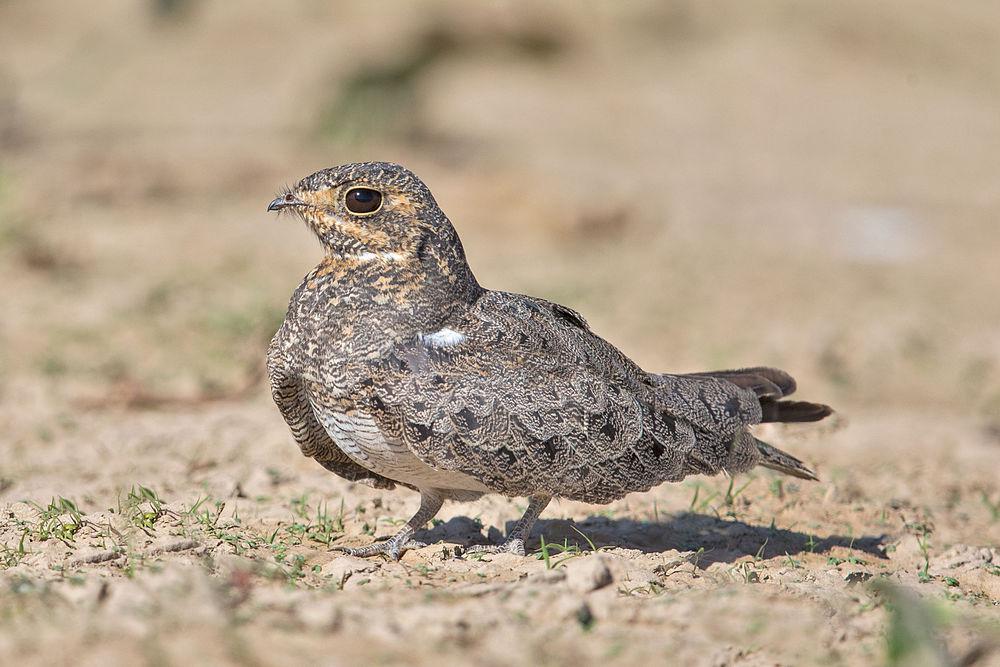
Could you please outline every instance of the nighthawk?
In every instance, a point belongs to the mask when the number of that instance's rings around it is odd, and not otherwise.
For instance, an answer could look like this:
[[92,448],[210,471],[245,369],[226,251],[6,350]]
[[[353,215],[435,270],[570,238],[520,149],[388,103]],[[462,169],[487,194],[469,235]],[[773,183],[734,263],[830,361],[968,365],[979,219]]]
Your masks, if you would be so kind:
[[423,545],[411,539],[439,510],[445,500],[472,500],[488,493],[528,497],[529,507],[502,544],[479,547],[482,551],[523,553],[534,521],[554,496],[600,504],[693,474],[739,473],[760,465],[805,479],[817,479],[798,459],[755,438],[748,427],[757,423],[818,421],[833,412],[826,405],[783,400],[796,389],[794,379],[781,370],[763,367],[688,374],[648,373],[595,333],[577,311],[544,299],[482,288],[473,274],[456,231],[423,182],[401,165],[371,161],[325,169],[306,177],[271,202],[267,210],[295,212],[321,241],[326,255],[294,291],[283,323],[268,347],[267,362],[272,395],[302,452],[341,477],[388,489],[401,485],[420,492],[420,510],[390,539],[344,552],[360,556],[383,554],[397,560],[406,549]]

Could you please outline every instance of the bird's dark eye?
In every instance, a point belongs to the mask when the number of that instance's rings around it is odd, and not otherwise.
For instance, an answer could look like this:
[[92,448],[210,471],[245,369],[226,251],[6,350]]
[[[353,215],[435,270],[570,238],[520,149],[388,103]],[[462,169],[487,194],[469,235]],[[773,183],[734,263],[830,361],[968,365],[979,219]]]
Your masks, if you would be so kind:
[[359,187],[350,189],[346,194],[345,199],[346,206],[349,211],[356,214],[368,214],[373,213],[379,210],[382,204],[382,195],[379,191],[369,188]]

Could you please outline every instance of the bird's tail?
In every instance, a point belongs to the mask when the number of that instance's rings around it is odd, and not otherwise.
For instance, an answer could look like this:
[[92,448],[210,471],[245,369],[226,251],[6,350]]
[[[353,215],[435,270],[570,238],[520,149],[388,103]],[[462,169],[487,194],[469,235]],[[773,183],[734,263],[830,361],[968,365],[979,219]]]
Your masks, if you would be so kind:
[[828,406],[823,404],[801,401],[762,399],[760,401],[762,412],[761,423],[781,423],[812,422],[821,420],[832,414],[833,410]]
[[[830,407],[822,404],[802,401],[782,400],[796,391],[796,382],[789,374],[779,369],[767,367],[746,368],[693,373],[687,377],[712,378],[726,381],[753,392],[759,401],[761,412],[760,423],[787,423],[820,421],[834,412]],[[801,479],[818,480],[817,476],[797,458],[769,444],[757,439],[746,430],[738,439],[742,446],[731,448],[731,456],[734,460],[726,468],[731,471],[742,471],[754,465],[760,465]]]
[[756,449],[761,454],[757,464],[797,478],[816,481],[819,479],[814,472],[804,465],[802,461],[788,453],[755,438]]
[[767,367],[755,367],[750,368],[703,372],[690,374],[695,377],[711,377],[725,380],[743,388],[752,390],[758,397],[762,411],[762,423],[783,423],[819,421],[832,414],[833,410],[828,406],[813,402],[780,400],[790,395],[796,390],[796,382],[789,374],[779,369]]

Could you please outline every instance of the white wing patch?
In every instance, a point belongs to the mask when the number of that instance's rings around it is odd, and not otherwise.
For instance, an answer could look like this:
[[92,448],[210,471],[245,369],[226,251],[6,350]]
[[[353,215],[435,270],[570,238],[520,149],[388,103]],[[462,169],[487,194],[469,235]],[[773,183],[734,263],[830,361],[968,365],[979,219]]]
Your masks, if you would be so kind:
[[461,344],[466,340],[465,334],[446,327],[438,331],[432,333],[419,335],[420,341],[426,345],[432,347],[449,347]]
[[363,263],[370,262],[374,260],[381,260],[389,262],[396,261],[403,261],[405,258],[402,254],[394,252],[380,252],[376,253],[370,252],[363,252],[352,257]]

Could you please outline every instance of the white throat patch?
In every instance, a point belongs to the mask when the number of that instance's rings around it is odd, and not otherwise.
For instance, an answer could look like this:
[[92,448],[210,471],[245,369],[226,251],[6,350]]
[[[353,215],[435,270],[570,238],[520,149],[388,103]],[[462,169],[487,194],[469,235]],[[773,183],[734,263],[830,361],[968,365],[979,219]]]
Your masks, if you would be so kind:
[[419,340],[424,344],[431,347],[450,347],[460,344],[466,340],[466,336],[462,333],[445,327],[436,332],[418,335]]

